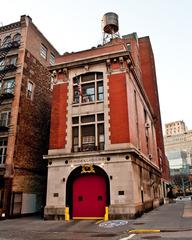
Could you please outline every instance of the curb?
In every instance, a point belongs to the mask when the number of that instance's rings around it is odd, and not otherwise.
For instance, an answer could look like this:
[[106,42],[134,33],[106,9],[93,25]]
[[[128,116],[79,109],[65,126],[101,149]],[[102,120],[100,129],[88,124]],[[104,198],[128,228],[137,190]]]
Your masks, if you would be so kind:
[[135,234],[142,233],[158,233],[162,231],[158,229],[139,229],[137,230],[128,230],[128,233],[137,233]]
[[129,230],[126,232],[131,233],[139,234],[142,233],[153,233],[168,232],[177,232],[188,231],[192,231],[192,229],[161,229],[163,230],[157,229],[135,229],[133,230]]

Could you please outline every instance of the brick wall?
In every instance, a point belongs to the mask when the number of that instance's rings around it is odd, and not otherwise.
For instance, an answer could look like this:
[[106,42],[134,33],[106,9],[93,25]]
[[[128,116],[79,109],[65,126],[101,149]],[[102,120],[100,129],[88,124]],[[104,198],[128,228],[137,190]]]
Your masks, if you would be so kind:
[[124,73],[120,73],[122,74],[114,74],[109,76],[109,98],[110,118],[110,139],[112,144],[119,143],[128,143],[129,141],[129,133],[128,112],[127,96],[126,87],[126,77]]
[[62,83],[64,84],[59,84],[54,86],[53,93],[52,109],[51,114],[51,120],[50,139],[50,149],[54,149],[65,148],[66,140],[66,129],[67,127],[66,123],[67,119],[67,92],[68,84],[66,83]]
[[[50,108],[51,93],[49,89],[50,89],[49,73],[47,69],[40,64],[34,57],[33,55],[26,51],[25,56],[22,82],[21,89],[20,102],[20,106],[17,129],[17,133],[14,157],[14,166],[15,170],[14,181],[14,191],[21,190],[21,186],[27,192],[32,190],[37,185],[45,184],[46,168],[47,163],[43,159],[43,154],[47,154],[48,148],[49,130]],[[33,101],[26,97],[27,89],[27,85],[28,81],[32,81],[35,87],[34,92]],[[32,187],[27,184],[31,181],[26,181],[26,178],[32,178],[32,176],[38,176]],[[41,183],[40,179],[43,181]],[[40,175],[42,178],[39,178]],[[25,178],[25,181],[22,179]]]
[[[56,57],[59,55],[57,51],[55,49],[48,41],[43,35],[32,22],[30,19],[29,22],[27,36],[26,45],[26,49],[30,52],[44,65],[49,66],[50,64],[50,55],[52,52],[55,56]],[[44,58],[40,56],[40,52],[41,44],[43,44],[47,49],[47,57],[45,60]]]
[[[163,137],[161,119],[160,109],[158,93],[157,82],[156,78],[155,65],[153,53],[149,37],[144,37],[139,39],[140,58],[141,62],[142,76],[142,80],[144,88],[146,92],[151,105],[154,111],[155,115],[155,127],[156,133],[157,145],[163,157],[163,161],[165,161],[165,155]],[[167,164],[163,164],[164,166]],[[160,161],[159,164],[160,166]]]

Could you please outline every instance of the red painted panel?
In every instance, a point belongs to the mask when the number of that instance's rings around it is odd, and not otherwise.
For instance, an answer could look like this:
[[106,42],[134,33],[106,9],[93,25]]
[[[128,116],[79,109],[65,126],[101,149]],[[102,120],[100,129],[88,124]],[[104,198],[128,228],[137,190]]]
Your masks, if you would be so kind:
[[119,143],[125,143],[129,142],[130,138],[129,137],[129,131],[128,114],[127,93],[126,81],[126,77],[124,73],[120,73],[122,74],[114,74],[109,76],[109,98],[110,118],[110,122],[111,142],[112,144]]
[[104,217],[105,212],[106,200],[106,182],[104,177],[99,175],[82,175],[80,176],[74,180],[73,187],[73,208],[72,213],[73,217]]

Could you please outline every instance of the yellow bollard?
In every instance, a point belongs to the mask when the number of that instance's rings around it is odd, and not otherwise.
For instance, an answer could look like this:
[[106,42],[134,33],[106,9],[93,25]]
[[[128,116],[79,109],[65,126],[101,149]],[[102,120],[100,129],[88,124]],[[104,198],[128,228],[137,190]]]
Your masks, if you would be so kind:
[[70,219],[69,211],[69,207],[65,207],[65,221],[69,221]]
[[106,205],[105,210],[104,221],[108,221],[109,217],[108,219],[108,207]]

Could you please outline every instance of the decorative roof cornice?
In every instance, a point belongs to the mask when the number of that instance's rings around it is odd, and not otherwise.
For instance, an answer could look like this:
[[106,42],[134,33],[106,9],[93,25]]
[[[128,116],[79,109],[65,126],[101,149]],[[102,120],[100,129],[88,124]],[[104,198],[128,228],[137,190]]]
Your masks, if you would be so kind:
[[20,22],[16,22],[5,26],[0,27],[0,32],[3,32],[18,28],[22,25],[21,24]]

